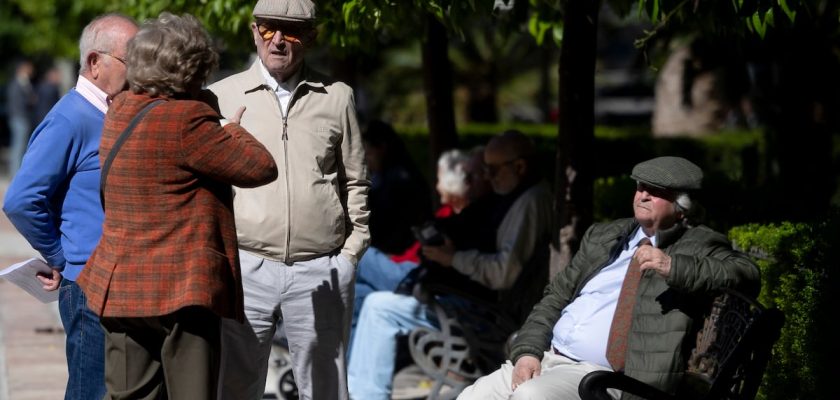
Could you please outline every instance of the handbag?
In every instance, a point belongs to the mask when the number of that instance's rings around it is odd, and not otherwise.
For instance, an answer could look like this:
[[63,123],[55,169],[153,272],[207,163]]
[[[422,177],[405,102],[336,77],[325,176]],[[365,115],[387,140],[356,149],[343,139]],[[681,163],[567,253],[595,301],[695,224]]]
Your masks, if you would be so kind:
[[136,126],[140,121],[151,109],[165,101],[160,99],[152,102],[147,105],[132,119],[127,127],[120,135],[116,141],[102,167],[100,181],[100,196],[101,206],[103,210],[105,209],[104,190],[106,183],[109,170],[113,160],[125,141],[130,135]]

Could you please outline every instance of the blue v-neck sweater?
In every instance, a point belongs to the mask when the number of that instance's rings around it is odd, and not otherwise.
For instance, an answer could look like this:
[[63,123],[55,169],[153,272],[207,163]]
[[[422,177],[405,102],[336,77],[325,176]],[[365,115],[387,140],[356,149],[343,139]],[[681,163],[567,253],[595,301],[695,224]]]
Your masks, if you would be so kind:
[[3,210],[17,229],[42,256],[49,265],[60,270],[65,279],[75,281],[101,236],[104,216],[99,197],[100,168],[99,157],[99,145],[104,118],[104,114],[72,88],[53,108],[33,132],[20,169],[13,179],[5,195]]

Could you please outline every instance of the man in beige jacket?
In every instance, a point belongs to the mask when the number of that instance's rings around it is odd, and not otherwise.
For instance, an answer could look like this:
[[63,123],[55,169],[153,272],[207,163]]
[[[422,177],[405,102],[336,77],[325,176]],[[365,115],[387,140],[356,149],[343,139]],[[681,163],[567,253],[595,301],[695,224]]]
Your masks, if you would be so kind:
[[240,252],[246,324],[225,321],[221,396],[226,399],[259,399],[263,394],[272,339],[277,322],[282,319],[292,357],[294,374],[302,399],[347,399],[345,359],[348,332],[352,309],[355,266],[369,243],[367,195],[370,186],[351,88],[308,69],[303,62],[304,53],[313,45],[317,33],[314,26],[315,6],[310,0],[259,0],[253,11],[255,21],[250,24],[259,57],[249,69],[211,85],[222,115],[231,117],[241,105],[247,107],[240,123],[269,149],[278,165],[279,178],[271,184],[253,189],[236,189],[234,207]]

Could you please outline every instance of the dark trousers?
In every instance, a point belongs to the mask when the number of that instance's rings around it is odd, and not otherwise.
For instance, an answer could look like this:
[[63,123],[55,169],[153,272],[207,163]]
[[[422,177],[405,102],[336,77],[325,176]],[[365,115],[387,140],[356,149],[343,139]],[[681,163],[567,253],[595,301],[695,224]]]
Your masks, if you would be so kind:
[[219,371],[220,339],[220,318],[204,307],[187,307],[174,313],[158,317],[134,318],[101,318],[101,323],[105,331],[105,384],[107,391],[105,399],[118,400],[161,399],[184,400],[216,400]]

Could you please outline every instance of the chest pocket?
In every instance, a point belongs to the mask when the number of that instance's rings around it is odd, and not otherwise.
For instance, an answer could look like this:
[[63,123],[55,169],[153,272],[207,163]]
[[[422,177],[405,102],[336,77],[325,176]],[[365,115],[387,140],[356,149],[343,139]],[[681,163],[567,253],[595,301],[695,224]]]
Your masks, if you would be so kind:
[[317,172],[324,178],[337,173],[337,164],[336,160],[341,156],[341,144],[342,134],[338,127],[325,124],[318,124],[315,128],[313,136],[310,141],[312,147],[311,150],[314,155],[318,170]]

